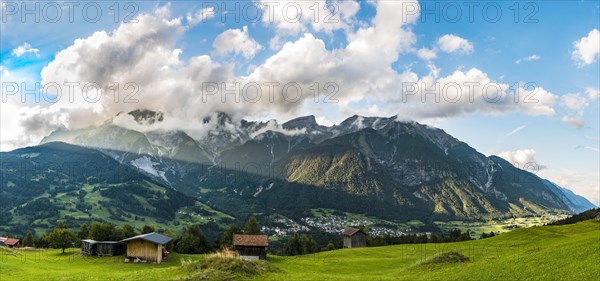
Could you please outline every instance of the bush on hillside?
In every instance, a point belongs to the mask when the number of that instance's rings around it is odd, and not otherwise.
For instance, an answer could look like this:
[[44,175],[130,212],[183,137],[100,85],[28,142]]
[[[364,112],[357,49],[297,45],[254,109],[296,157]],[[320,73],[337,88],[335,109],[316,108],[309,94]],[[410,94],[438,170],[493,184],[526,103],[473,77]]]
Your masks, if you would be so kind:
[[187,260],[182,261],[182,268],[189,271],[189,275],[184,280],[237,280],[241,278],[245,278],[269,272],[275,272],[279,270],[266,261],[261,260],[255,261],[248,261],[243,259],[235,252],[226,250],[218,253],[209,255],[202,260],[196,262],[186,261]]
[[174,246],[174,250],[179,253],[190,254],[197,254],[206,253],[208,250],[208,244],[206,239],[199,225],[189,225],[181,238],[177,242]]
[[452,251],[448,252],[439,253],[428,259],[421,262],[420,263],[419,265],[443,264],[450,263],[460,263],[469,261],[469,258],[458,252]]

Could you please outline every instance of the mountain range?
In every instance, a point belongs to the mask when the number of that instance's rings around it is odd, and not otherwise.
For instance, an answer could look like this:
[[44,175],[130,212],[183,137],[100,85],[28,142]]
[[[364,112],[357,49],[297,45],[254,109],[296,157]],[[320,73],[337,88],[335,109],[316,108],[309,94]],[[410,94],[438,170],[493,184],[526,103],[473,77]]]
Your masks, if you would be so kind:
[[105,219],[116,222],[153,223],[173,227],[180,223],[199,222],[218,228],[236,220],[243,220],[250,214],[257,214],[274,220],[284,218],[295,223],[311,215],[313,209],[325,209],[366,215],[390,221],[485,220],[538,215],[575,213],[595,207],[592,203],[568,190],[529,172],[517,168],[502,158],[484,155],[440,129],[413,122],[401,122],[394,118],[352,116],[334,127],[318,125],[314,116],[305,116],[280,124],[274,120],[266,122],[235,120],[223,112],[208,114],[203,120],[205,129],[201,135],[193,137],[182,130],[152,130],[153,126],[165,120],[164,114],[149,110],[138,110],[127,113],[145,130],[135,130],[122,127],[109,120],[102,125],[73,130],[59,128],[41,141],[40,145],[2,153],[1,206],[3,215],[0,222],[7,229],[23,229],[31,225],[42,230],[56,220],[66,220],[74,224],[91,219]]

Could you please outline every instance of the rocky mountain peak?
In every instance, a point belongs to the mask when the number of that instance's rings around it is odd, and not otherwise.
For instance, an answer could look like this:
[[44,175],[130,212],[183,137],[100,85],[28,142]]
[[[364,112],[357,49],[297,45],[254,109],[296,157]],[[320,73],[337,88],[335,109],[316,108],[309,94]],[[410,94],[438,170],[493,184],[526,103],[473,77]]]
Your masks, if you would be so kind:
[[221,126],[226,124],[230,124],[232,123],[232,119],[230,115],[224,112],[218,111],[214,113],[204,117],[203,122],[205,124],[211,123],[211,121],[216,120],[216,123]]
[[318,129],[321,130],[327,128],[318,124],[314,115],[308,115],[310,116],[305,116],[296,118],[286,122],[282,125],[284,129],[288,130],[301,129],[305,128],[309,131]]
[[144,109],[135,109],[137,110],[130,111],[127,115],[131,115],[138,124],[143,125],[151,125],[157,122],[162,122],[164,119],[164,114],[161,112]]

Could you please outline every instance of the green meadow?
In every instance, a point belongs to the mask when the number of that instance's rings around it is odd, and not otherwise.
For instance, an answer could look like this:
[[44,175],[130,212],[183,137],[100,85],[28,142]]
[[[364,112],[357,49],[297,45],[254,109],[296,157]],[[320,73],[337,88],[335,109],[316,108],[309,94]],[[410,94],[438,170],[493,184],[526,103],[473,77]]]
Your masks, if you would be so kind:
[[[289,280],[600,280],[600,222],[588,221],[575,224],[558,226],[536,226],[514,230],[493,238],[455,243],[401,245],[338,250],[294,257],[269,256],[268,262],[261,264],[261,271],[252,271],[247,264],[240,267],[223,265],[213,268],[204,262],[210,255],[182,255],[174,254],[161,265],[124,263],[122,257],[112,257],[102,258],[81,256],[75,248],[61,255],[59,250],[18,250],[0,249],[0,280]],[[460,262],[432,259],[452,252],[459,254],[469,260]]]

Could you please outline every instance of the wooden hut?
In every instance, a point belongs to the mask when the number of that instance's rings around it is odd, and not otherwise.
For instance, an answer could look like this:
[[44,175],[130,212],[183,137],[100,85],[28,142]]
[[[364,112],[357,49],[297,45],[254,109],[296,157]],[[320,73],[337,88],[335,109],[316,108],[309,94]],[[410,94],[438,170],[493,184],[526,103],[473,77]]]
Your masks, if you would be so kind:
[[124,245],[119,242],[115,241],[97,241],[89,239],[86,240],[82,240],[81,253],[88,256],[114,256],[121,255],[125,253],[125,249]]
[[234,234],[233,239],[233,245],[235,249],[239,254],[243,258],[247,260],[259,260],[257,259],[265,260],[267,257],[268,239],[267,235],[248,235]]
[[143,234],[122,240],[121,243],[126,243],[127,247],[126,255],[127,259],[148,261],[159,263],[168,256],[165,246],[173,238],[153,232],[151,233]]
[[0,237],[0,246],[11,248],[17,248],[21,246],[21,243],[19,239],[7,237]]
[[366,247],[367,238],[367,234],[363,231],[361,229],[355,228],[347,228],[343,233],[343,244],[344,248],[349,248]]

